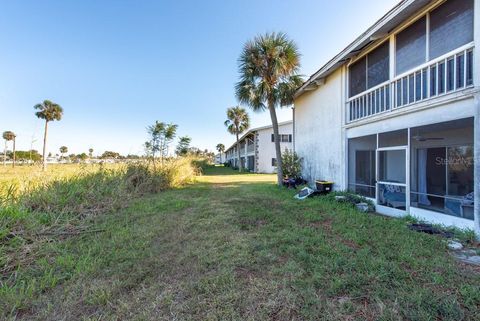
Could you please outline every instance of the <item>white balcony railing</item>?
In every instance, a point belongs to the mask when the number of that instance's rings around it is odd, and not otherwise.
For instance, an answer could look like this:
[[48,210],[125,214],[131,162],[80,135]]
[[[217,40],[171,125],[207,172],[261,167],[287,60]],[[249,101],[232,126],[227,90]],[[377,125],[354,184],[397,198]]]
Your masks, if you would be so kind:
[[456,51],[446,56],[441,57],[421,66],[414,70],[398,76],[392,80],[388,81],[351,98],[347,102],[347,121],[351,122],[363,119],[371,116],[401,108],[423,101],[473,86],[473,46],[467,46]]

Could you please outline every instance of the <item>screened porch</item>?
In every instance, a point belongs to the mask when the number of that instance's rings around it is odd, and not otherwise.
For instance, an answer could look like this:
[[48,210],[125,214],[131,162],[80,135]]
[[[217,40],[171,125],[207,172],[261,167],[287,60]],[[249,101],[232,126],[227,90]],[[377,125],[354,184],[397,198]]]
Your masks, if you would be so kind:
[[369,198],[375,199],[379,211],[386,214],[401,215],[415,208],[434,212],[469,220],[474,220],[474,196],[474,168],[473,133],[474,127],[473,118],[467,118],[458,120],[433,124],[349,139],[348,144],[348,164],[349,190]]

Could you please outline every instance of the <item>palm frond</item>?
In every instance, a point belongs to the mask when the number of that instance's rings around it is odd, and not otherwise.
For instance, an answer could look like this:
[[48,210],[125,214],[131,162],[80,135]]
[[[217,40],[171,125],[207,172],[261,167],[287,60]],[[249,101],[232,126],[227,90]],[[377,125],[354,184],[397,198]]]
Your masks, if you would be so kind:
[[227,128],[227,131],[232,134],[240,134],[249,128],[249,116],[245,109],[239,106],[235,106],[227,109],[227,119],[224,124]]
[[235,87],[236,96],[240,103],[247,105],[255,111],[261,111],[265,110],[267,106],[273,104],[273,107],[284,106],[291,103],[296,89],[301,85],[302,81],[297,81],[302,78],[297,74],[300,67],[300,54],[296,45],[293,41],[289,39],[285,33],[267,33],[256,37],[252,40],[246,43],[238,60],[240,78]]
[[48,100],[44,100],[43,103],[34,105],[34,110],[38,110],[35,114],[38,118],[43,119],[47,121],[61,120],[61,119],[63,115],[63,108],[59,105]]

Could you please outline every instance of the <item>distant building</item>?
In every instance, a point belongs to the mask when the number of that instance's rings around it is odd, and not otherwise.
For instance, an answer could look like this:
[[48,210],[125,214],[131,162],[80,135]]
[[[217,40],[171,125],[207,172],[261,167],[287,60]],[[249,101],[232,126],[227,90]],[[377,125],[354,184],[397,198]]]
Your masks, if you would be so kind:
[[[246,171],[258,173],[272,173],[276,172],[276,155],[273,134],[273,125],[251,129],[240,138],[240,156],[243,167]],[[279,123],[280,141],[282,152],[286,149],[292,150],[293,146],[293,121]],[[238,167],[239,163],[236,142],[225,151],[226,162],[233,167]]]
[[225,153],[219,153],[215,155],[215,164],[220,165],[220,164],[224,164],[225,162]]

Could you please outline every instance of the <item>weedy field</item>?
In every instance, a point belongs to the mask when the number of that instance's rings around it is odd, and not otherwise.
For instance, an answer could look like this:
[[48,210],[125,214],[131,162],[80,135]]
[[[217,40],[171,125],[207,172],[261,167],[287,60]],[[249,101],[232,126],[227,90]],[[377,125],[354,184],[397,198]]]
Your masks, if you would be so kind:
[[159,164],[155,169],[150,165],[145,163],[108,165],[51,165],[46,173],[36,166],[0,167],[0,310],[4,315],[15,314],[30,303],[36,295],[60,283],[71,271],[58,267],[51,267],[48,260],[52,254],[48,249],[55,248],[71,237],[103,232],[103,228],[96,228],[96,219],[101,215],[107,215],[125,207],[136,198],[192,183],[198,171],[193,159],[185,158]]
[[[13,266],[13,270],[3,270],[0,292],[0,317],[9,320],[476,320],[480,317],[480,271],[458,263],[449,255],[444,240],[439,237],[408,231],[406,221],[359,213],[349,205],[336,203],[332,197],[318,197],[301,202],[293,199],[294,191],[276,187],[273,175],[239,174],[227,168],[206,168],[195,183],[165,189],[160,193],[139,193],[127,203],[87,217],[85,228],[75,230],[81,220],[70,222],[72,215],[60,212],[61,206],[46,209],[41,201],[40,210],[29,208],[21,214],[2,212],[2,229],[9,228],[0,238],[2,246],[2,266]],[[12,256],[11,250],[23,252],[23,256],[16,257],[14,266],[9,260]],[[41,239],[40,247],[31,246]],[[67,223],[58,229],[63,219]]]

